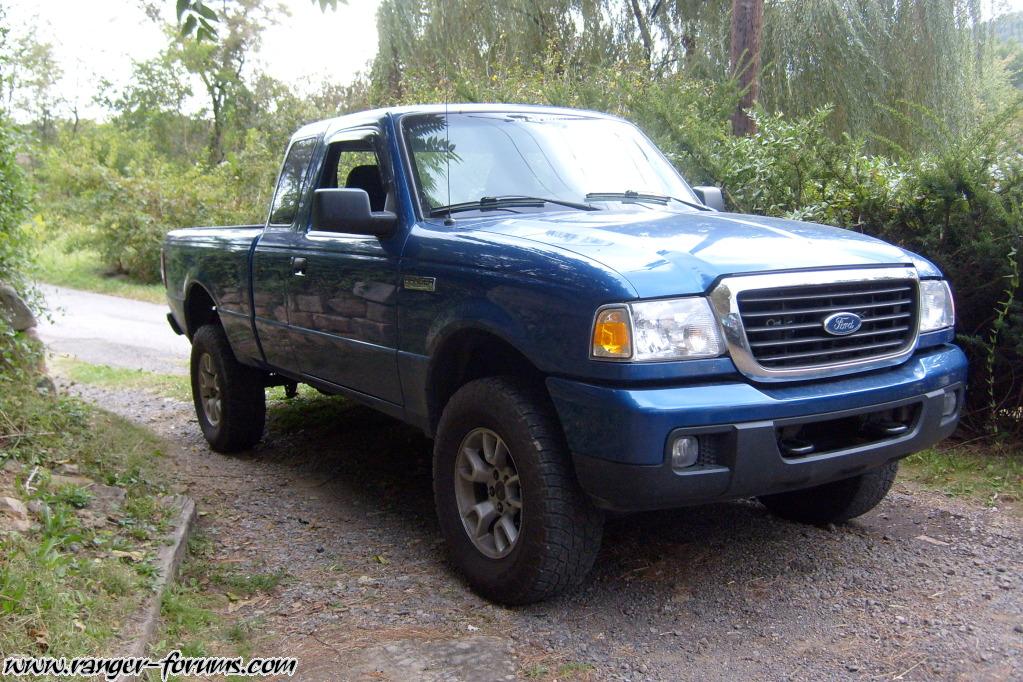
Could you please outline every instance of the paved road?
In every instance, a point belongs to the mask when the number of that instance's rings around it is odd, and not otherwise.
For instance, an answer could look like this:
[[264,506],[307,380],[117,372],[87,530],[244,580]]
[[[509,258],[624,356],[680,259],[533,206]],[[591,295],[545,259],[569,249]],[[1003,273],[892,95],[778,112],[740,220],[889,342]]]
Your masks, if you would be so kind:
[[42,319],[38,329],[40,336],[52,351],[71,355],[86,362],[163,373],[186,374],[190,346],[186,339],[173,333],[166,320],[167,307],[159,305],[112,296],[46,285],[39,285],[53,318],[48,321]]

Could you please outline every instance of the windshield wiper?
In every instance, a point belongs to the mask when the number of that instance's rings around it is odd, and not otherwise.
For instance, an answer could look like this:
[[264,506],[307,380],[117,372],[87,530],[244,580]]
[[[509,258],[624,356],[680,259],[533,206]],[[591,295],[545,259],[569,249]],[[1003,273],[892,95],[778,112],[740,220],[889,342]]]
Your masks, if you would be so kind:
[[581,210],[591,211],[600,209],[589,204],[553,198],[537,197],[522,195],[503,195],[501,196],[488,196],[482,197],[477,201],[464,202],[445,206],[435,207],[430,211],[431,216],[445,215],[451,213],[473,210],[478,210],[482,211],[524,207],[542,207],[547,204],[555,204]]
[[665,204],[671,201],[677,202],[699,210],[708,211],[713,210],[702,204],[669,196],[635,192],[630,190],[623,192],[600,192],[588,193],[585,197],[587,201],[614,201],[633,202],[637,203],[644,202],[653,202]]

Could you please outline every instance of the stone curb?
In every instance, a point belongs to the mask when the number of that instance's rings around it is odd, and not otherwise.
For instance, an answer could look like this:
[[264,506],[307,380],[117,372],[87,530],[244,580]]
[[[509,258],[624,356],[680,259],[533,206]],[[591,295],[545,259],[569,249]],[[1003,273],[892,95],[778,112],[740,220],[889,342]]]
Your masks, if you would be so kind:
[[[156,561],[158,572],[153,592],[145,603],[130,617],[129,621],[122,630],[122,642],[116,655],[120,657],[144,657],[149,643],[155,632],[160,618],[162,598],[166,589],[174,580],[187,549],[187,541],[194,527],[197,518],[196,505],[192,499],[184,496],[173,496],[168,499],[174,514],[174,525],[169,538],[171,542],[160,549]],[[134,676],[122,675],[116,678],[116,682],[126,682],[137,678]]]

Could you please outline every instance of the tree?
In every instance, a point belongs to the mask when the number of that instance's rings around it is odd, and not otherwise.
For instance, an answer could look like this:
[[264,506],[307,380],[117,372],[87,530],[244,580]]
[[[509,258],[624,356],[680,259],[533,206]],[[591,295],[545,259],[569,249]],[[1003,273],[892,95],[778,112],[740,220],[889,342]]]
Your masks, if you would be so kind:
[[761,34],[763,26],[763,0],[734,0],[732,6],[731,35],[731,54],[730,58],[732,75],[739,83],[741,97],[732,116],[733,135],[742,136],[754,133],[757,127],[747,111],[753,108],[758,99],[761,61]]
[[98,97],[97,101],[115,114],[113,121],[122,129],[131,134],[147,138],[167,157],[191,163],[209,142],[208,127],[204,121],[197,120],[185,113],[185,102],[193,94],[189,74],[171,52],[165,51],[162,55],[150,60],[133,63],[132,76],[128,83],[112,97]]
[[260,45],[263,28],[287,10],[282,5],[261,0],[225,0],[218,22],[220,29],[211,39],[201,40],[179,37],[172,53],[185,69],[199,78],[207,94],[213,120],[209,144],[209,158],[212,163],[218,163],[224,159],[224,137],[228,119],[246,93],[246,86],[243,73],[248,60]]
[[4,68],[0,76],[3,87],[3,107],[9,116],[19,114],[18,118],[27,118],[33,125],[38,136],[44,140],[52,140],[56,131],[55,125],[59,110],[67,103],[58,86],[63,74],[54,57],[52,44],[37,39],[34,28],[11,41],[5,41],[3,63]]
[[[205,0],[176,0],[176,14],[181,36],[186,37],[194,36],[199,41],[214,39],[217,33],[217,25],[220,19],[216,11],[209,6]],[[311,0],[314,4],[318,4],[323,12],[329,9],[336,9],[339,0]],[[155,14],[149,8],[150,15]],[[347,0],[340,0],[343,5]]]

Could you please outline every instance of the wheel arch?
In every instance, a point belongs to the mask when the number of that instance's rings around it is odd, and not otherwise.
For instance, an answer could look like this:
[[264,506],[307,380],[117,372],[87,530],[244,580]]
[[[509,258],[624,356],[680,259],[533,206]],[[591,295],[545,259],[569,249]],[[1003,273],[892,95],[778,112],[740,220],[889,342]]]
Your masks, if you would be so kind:
[[546,394],[545,375],[519,348],[495,331],[479,326],[464,326],[451,331],[436,343],[432,352],[427,375],[427,406],[430,434],[435,433],[444,407],[457,390],[470,381],[491,376],[511,375],[538,385]]
[[203,285],[193,282],[188,286],[184,304],[185,332],[187,337],[191,340],[197,330],[205,324],[220,324],[216,300]]

